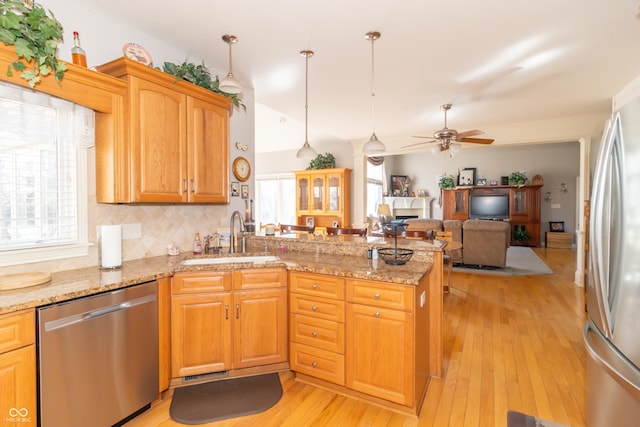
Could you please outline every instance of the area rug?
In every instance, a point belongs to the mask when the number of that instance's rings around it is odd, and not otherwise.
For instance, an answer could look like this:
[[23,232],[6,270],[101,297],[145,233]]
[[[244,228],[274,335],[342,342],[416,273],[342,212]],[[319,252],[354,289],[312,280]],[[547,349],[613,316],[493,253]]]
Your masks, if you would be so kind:
[[514,246],[510,246],[507,251],[506,264],[506,268],[490,267],[485,267],[479,268],[471,266],[453,264],[453,272],[459,272],[475,274],[482,274],[508,276],[539,275],[554,274],[551,269],[530,247]]
[[282,395],[282,387],[277,373],[223,380],[206,383],[180,387],[175,389],[170,408],[170,415],[172,419],[182,424],[195,425],[253,414],[261,412],[275,405],[280,399]]
[[507,418],[507,427],[566,427],[565,425],[545,420],[529,415],[514,411],[508,411]]

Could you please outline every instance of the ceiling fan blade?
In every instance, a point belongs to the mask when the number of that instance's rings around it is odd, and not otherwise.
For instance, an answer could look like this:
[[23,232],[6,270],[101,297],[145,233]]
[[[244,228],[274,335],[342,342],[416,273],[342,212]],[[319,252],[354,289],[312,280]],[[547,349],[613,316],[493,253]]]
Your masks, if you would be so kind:
[[470,143],[485,144],[492,144],[494,141],[494,139],[474,138],[458,138],[457,141],[460,142]]
[[413,136],[411,137],[418,138],[433,139],[433,136]]
[[459,133],[458,134],[458,138],[472,137],[473,136],[483,135],[484,133],[483,131],[476,129],[467,131]]
[[422,141],[424,142],[420,142],[403,146],[400,148],[407,148],[416,146],[424,144],[426,144],[434,142],[435,141]]

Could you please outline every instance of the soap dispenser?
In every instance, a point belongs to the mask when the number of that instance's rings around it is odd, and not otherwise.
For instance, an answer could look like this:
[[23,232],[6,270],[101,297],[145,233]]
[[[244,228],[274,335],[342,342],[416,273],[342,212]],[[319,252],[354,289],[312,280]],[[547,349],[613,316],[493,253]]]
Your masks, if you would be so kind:
[[194,255],[198,255],[202,254],[202,242],[201,242],[199,233],[195,233],[195,235],[193,245],[193,253]]

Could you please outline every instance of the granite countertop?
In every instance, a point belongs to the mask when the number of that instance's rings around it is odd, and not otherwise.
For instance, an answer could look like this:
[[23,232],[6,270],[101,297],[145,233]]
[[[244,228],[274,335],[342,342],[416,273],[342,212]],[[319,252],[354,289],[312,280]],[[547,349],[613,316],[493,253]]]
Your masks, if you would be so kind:
[[[284,266],[289,270],[310,272],[412,285],[417,285],[421,277],[431,269],[432,263],[418,258],[400,266],[386,265],[382,259],[370,260],[362,256],[323,253],[307,251],[279,250],[266,253],[249,253],[244,255],[277,255],[280,260],[263,263],[245,263],[197,265],[188,266],[180,265],[183,260],[195,257],[188,252],[177,256],[161,256],[123,262],[123,267],[115,270],[102,270],[97,267],[90,267],[53,273],[51,282],[45,284],[22,289],[0,291],[0,314],[41,306],[108,291],[171,276],[176,272],[222,270],[245,268],[258,268]],[[199,257],[224,257],[230,254],[221,255],[204,255]],[[244,256],[241,253],[232,256]]]

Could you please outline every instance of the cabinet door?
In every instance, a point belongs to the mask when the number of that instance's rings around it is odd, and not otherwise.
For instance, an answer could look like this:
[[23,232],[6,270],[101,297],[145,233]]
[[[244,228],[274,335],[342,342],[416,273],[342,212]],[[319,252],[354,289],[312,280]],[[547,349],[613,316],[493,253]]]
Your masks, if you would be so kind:
[[298,175],[296,181],[296,190],[297,210],[304,213],[310,211],[310,195],[311,179],[309,175]]
[[443,194],[443,220],[455,219],[464,221],[468,219],[468,205],[469,193],[468,189],[462,189],[458,190],[442,190]]
[[188,157],[189,161],[188,166],[189,176],[188,180],[189,202],[205,202],[228,203],[229,199],[229,156],[228,151],[229,131],[228,127],[229,115],[228,110],[215,106],[201,100],[189,97],[187,107],[187,123]]
[[325,209],[325,174],[311,174],[311,211],[318,213],[324,213]]
[[234,294],[233,318],[234,322],[234,355],[233,368],[243,368],[287,361],[287,292],[285,288],[256,291],[241,291]]
[[529,190],[526,188],[513,188],[509,190],[511,191],[510,198],[510,214],[511,220],[529,220],[529,214],[530,210],[529,201]]
[[131,169],[134,201],[143,202],[187,202],[186,184],[187,174],[186,132],[185,120],[186,116],[186,96],[172,90],[136,77],[131,77],[131,95],[129,112],[131,121],[130,134],[133,148],[132,165]]
[[[326,176],[326,212],[338,215],[344,210],[343,202],[344,200],[343,191],[344,186],[343,179],[343,175],[339,173],[328,173]],[[344,227],[346,227],[350,224],[340,224]]]
[[176,295],[172,296],[171,319],[172,378],[227,370],[231,368],[232,354],[231,342],[232,302],[230,293],[198,294]]
[[0,395],[0,426],[37,425],[36,386],[36,366],[35,345],[32,344],[0,355],[0,383],[2,391]]
[[407,406],[414,406],[414,385],[415,366],[413,357],[414,327],[413,314],[398,310],[383,309],[376,306],[348,303],[346,314],[346,386],[354,390]]

